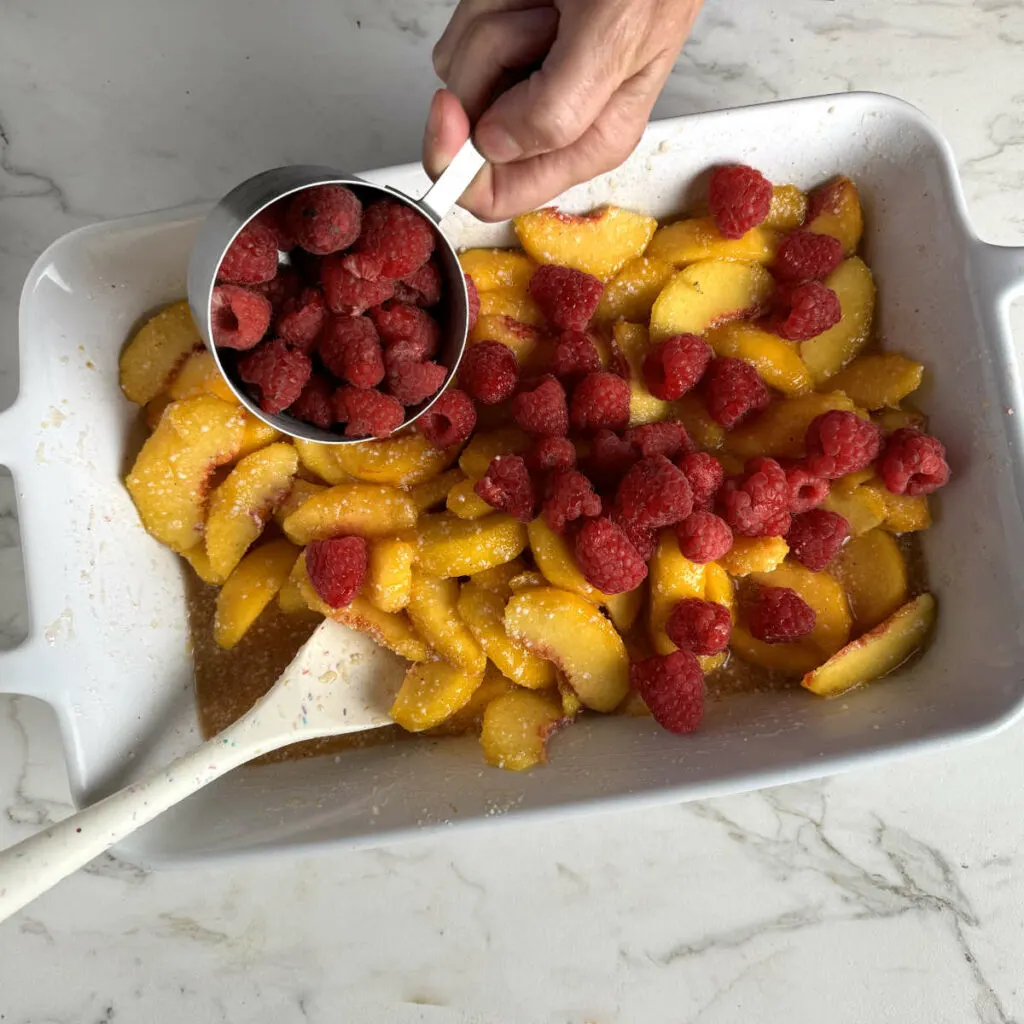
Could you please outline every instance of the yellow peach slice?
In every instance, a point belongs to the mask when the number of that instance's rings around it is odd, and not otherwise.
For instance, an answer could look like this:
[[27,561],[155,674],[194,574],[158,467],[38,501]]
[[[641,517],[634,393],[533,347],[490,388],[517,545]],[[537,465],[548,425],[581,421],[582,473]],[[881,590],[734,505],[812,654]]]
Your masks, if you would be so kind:
[[741,260],[768,264],[774,259],[781,237],[781,233],[762,227],[755,227],[738,239],[728,239],[723,236],[710,216],[679,221],[659,228],[655,233],[645,255],[680,267],[708,259]]
[[624,592],[614,595],[605,595],[603,602],[604,606],[611,620],[620,633],[624,635],[630,631],[638,618],[642,607],[646,591],[646,587],[642,584],[633,590]]
[[365,596],[376,607],[382,611],[392,613],[400,611],[407,607],[411,598],[413,569],[416,556],[416,546],[412,541],[397,537],[374,538],[370,541],[367,572],[364,588]]
[[462,252],[458,257],[462,270],[472,278],[478,292],[482,293],[502,289],[511,289],[523,292],[527,290],[530,279],[537,265],[524,253],[518,250],[477,248]]
[[293,481],[290,489],[287,494],[274,508],[274,520],[279,526],[283,526],[284,521],[310,498],[326,490],[324,485],[296,477]]
[[610,621],[592,604],[578,595],[553,587],[529,589],[513,595],[506,606],[504,621],[508,635],[542,657],[554,662],[583,703],[594,711],[610,712],[621,702],[629,687],[629,661],[624,642]]
[[525,570],[509,580],[509,589],[513,593],[534,587],[549,586],[549,581],[537,570]]
[[503,315],[480,315],[467,340],[472,344],[489,340],[499,342],[511,350],[516,357],[521,370],[532,367],[541,351],[540,346],[545,337],[544,333],[540,328]]
[[244,412],[245,420],[245,426],[241,445],[236,455],[236,460],[240,459],[257,451],[276,441],[282,437],[282,433],[246,411]]
[[850,179],[840,176],[815,191],[814,198],[818,200],[821,208],[817,215],[806,224],[807,229],[818,234],[827,234],[838,239],[842,243],[846,256],[852,256],[857,250],[863,231],[863,216],[857,188]]
[[554,586],[578,594],[597,606],[607,598],[587,581],[578,567],[573,553],[563,537],[551,530],[542,517],[537,517],[526,526],[531,552],[537,567],[548,582]]
[[775,286],[769,272],[758,263],[721,260],[705,260],[691,265],[671,278],[652,306],[650,327],[652,340],[658,341],[677,334],[702,334],[711,328],[727,321],[757,314],[766,307]]
[[471,674],[482,674],[486,663],[486,654],[458,612],[459,584],[457,580],[425,575],[414,570],[407,613],[418,633],[439,655],[453,665]]
[[407,673],[390,710],[391,718],[407,732],[420,732],[435,727],[464,707],[483,680],[483,665],[477,674],[463,671],[444,661],[427,661],[411,666]]
[[539,327],[545,323],[544,315],[528,293],[522,294],[512,290],[504,289],[482,293],[479,297],[480,301],[479,316],[502,317],[532,326]]
[[649,320],[651,309],[656,298],[675,270],[670,262],[645,256],[632,260],[624,266],[606,287],[594,316],[596,320],[625,320],[645,323]]
[[468,702],[461,708],[429,731],[429,736],[457,736],[472,733],[480,734],[484,714],[488,705],[499,697],[519,689],[512,681],[503,676],[493,664],[488,663],[482,682],[473,692]]
[[[795,346],[774,334],[745,321],[735,321],[710,330],[706,338],[716,355],[742,359],[752,364],[765,383],[788,396],[799,395],[813,390],[812,379]],[[836,389],[843,390],[837,383]]]
[[928,426],[927,417],[918,410],[908,406],[882,409],[872,413],[871,419],[886,434],[902,428],[911,428],[927,432]]
[[446,508],[454,516],[464,519],[476,519],[494,512],[494,508],[475,493],[475,487],[477,480],[473,478],[467,478],[454,486],[448,493],[446,500]]
[[341,470],[356,479],[399,487],[413,487],[439,474],[454,462],[458,454],[458,446],[441,449],[434,448],[420,433],[410,431],[385,440],[364,442],[354,445],[334,446],[335,459]]
[[835,696],[851,689],[877,680],[896,670],[921,648],[933,626],[936,612],[936,603],[931,594],[922,594],[902,607],[868,633],[844,647],[822,665],[806,675],[801,682],[804,687],[821,696]]
[[655,652],[659,654],[668,654],[678,649],[665,633],[665,625],[676,604],[684,598],[704,599],[706,595],[706,565],[688,561],[680,551],[674,530],[667,529],[660,531],[654,554],[649,563],[648,635]]
[[215,585],[223,583],[223,577],[214,572],[208,556],[203,546],[199,545],[182,553],[182,556],[188,563],[204,583]]
[[522,558],[515,558],[503,564],[474,574],[470,578],[470,582],[492,592],[496,593],[506,600],[510,597],[512,592],[511,581],[526,571],[526,565]]
[[459,457],[459,467],[468,478],[479,479],[485,475],[493,459],[499,455],[520,454],[526,451],[530,443],[529,437],[517,427],[506,427],[491,431],[484,431],[475,433]]
[[682,422],[689,436],[705,451],[716,451],[724,446],[726,435],[725,429],[711,418],[703,401],[697,394],[691,392],[672,404],[672,413],[669,418]]
[[324,444],[295,437],[294,443],[300,462],[306,471],[329,485],[337,485],[348,482],[353,478],[343,470],[337,460],[335,446]]
[[170,384],[169,393],[172,400],[179,400],[203,394],[212,394],[224,400],[238,404],[238,400],[218,368],[211,353],[207,349],[195,350],[188,356]]
[[523,771],[545,762],[547,740],[564,724],[562,705],[554,699],[528,690],[514,690],[491,701],[484,712],[480,740],[485,760],[492,766],[513,771]]
[[608,206],[584,215],[565,214],[552,207],[543,208],[514,218],[514,227],[523,249],[537,262],[574,268],[606,281],[630,260],[643,255],[657,227],[655,218],[613,206]]
[[878,492],[865,484],[846,491],[840,488],[833,488],[822,504],[823,508],[843,516],[849,523],[851,537],[857,537],[874,529],[883,523],[886,515],[886,503]]
[[217,595],[214,623],[214,639],[221,648],[231,649],[237,644],[286,582],[300,550],[282,537],[250,551],[238,564],[227,578]]
[[770,572],[783,562],[789,551],[789,545],[783,537],[749,537],[735,536],[731,550],[720,561],[721,566],[733,577],[745,577],[754,572]]
[[331,487],[312,496],[283,522],[285,535],[301,546],[314,539],[324,539],[344,535],[357,535],[367,537],[389,536],[410,528],[417,522],[418,510],[409,495],[393,487],[360,482],[352,482]]
[[900,402],[920,386],[924,369],[923,365],[898,353],[890,352],[859,356],[831,380],[830,386],[845,393],[859,406],[872,410],[899,406]]
[[558,683],[558,693],[561,704],[564,717],[568,720],[573,720],[581,714],[584,709],[584,705],[570,685],[563,678],[559,678]]
[[280,588],[277,596],[278,606],[283,613],[289,615],[302,614],[310,612],[306,599],[300,588],[290,575]]
[[805,455],[805,438],[808,425],[819,415],[832,410],[856,411],[855,404],[840,391],[821,394],[813,393],[773,401],[765,411],[750,421],[727,433],[724,443],[729,452],[744,460],[760,455],[795,458]]
[[[728,573],[718,563],[712,562],[705,565],[705,599],[722,605],[729,611],[731,620],[735,621],[736,614],[734,585]],[[702,655],[697,658],[706,677],[724,665],[728,658],[728,651],[713,655]]]
[[853,618],[853,631],[858,634],[868,631],[887,618],[906,602],[908,594],[907,568],[898,545],[891,535],[879,529],[874,529],[848,541],[829,568],[830,574],[840,582],[846,592]]
[[876,481],[866,486],[877,494],[885,505],[885,517],[881,525],[886,531],[896,534],[914,532],[928,529],[933,521],[927,496],[896,495],[888,491],[880,481]]
[[409,495],[420,512],[424,512],[444,503],[448,493],[455,485],[465,479],[465,475],[460,469],[456,467],[431,478],[409,489]]
[[145,405],[143,412],[144,421],[148,429],[152,432],[156,427],[162,417],[165,410],[173,401],[168,392],[162,392]]
[[448,577],[471,575],[506,563],[520,555],[527,544],[526,528],[510,516],[496,513],[474,520],[462,520],[445,513],[421,516],[417,528],[419,542],[418,563],[421,570],[426,574]]
[[651,347],[647,327],[641,324],[620,320],[613,326],[613,336],[615,344],[629,366],[630,408],[629,426],[636,426],[672,418],[672,403],[655,398],[647,388],[643,374],[643,362]]
[[175,374],[192,351],[202,346],[201,337],[191,317],[187,300],[182,300],[169,306],[149,319],[128,342],[121,354],[119,362],[120,386],[126,397],[137,404],[144,405],[168,388]]
[[788,233],[802,226],[805,222],[808,203],[806,194],[796,186],[790,185],[774,185],[769,214],[760,227]]

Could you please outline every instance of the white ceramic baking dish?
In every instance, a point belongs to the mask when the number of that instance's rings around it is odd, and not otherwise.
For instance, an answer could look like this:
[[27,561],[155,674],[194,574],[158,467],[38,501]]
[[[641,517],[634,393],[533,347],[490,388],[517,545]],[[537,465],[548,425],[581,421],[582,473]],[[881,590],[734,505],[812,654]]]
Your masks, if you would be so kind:
[[[475,739],[427,741],[235,772],[135,836],[121,852],[156,863],[322,843],[367,844],[419,829],[511,816],[683,800],[813,777],[992,732],[1024,708],[1024,599],[1015,554],[1023,549],[1020,388],[1007,311],[1011,291],[1024,283],[1024,252],[985,245],[969,229],[950,148],[918,111],[887,96],[850,94],[721,112],[654,123],[625,167],[569,192],[560,203],[578,211],[609,201],[664,216],[685,210],[696,183],[709,164],[751,162],[776,181],[811,185],[841,171],[857,180],[867,212],[866,254],[880,284],[880,328],[887,344],[925,362],[929,369],[923,403],[950,452],[955,478],[938,502],[938,521],[924,539],[930,574],[941,608],[937,638],[925,656],[897,677],[839,700],[821,701],[803,692],[739,697],[712,705],[699,734],[678,739],[644,719],[587,720],[554,741],[550,766],[522,776],[484,767]],[[75,801],[90,802],[152,764],[197,743],[180,562],[143,532],[121,481],[137,414],[117,389],[117,353],[133,324],[154,307],[184,295],[187,256],[201,211],[176,211],[87,227],[58,240],[38,261],[25,284],[20,319],[21,391],[17,404],[0,418],[0,462],[13,469],[19,498],[31,623],[28,641],[0,659],[0,690],[42,697],[58,714]],[[511,244],[508,225],[486,226],[457,213],[445,224],[457,246]],[[415,195],[426,185],[421,169],[406,165],[370,175]]]

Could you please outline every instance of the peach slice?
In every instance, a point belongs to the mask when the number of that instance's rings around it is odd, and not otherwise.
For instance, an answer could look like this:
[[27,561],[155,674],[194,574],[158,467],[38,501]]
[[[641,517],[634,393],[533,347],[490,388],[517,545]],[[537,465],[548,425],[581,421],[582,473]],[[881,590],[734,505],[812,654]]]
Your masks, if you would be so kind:
[[566,214],[552,207],[543,208],[514,218],[514,228],[523,248],[536,262],[571,267],[607,281],[630,260],[643,255],[657,227],[656,218],[613,206],[607,206],[585,215]]
[[608,595],[604,597],[604,606],[613,623],[621,634],[626,634],[631,630],[640,614],[647,588],[642,584],[633,590],[614,595]]
[[651,309],[656,298],[675,270],[670,262],[645,256],[630,260],[606,286],[595,314],[595,320],[624,320],[645,323],[649,320]]
[[643,362],[651,347],[647,326],[620,320],[612,327],[615,345],[629,366],[630,404],[629,426],[636,426],[672,418],[673,404],[654,397],[647,388],[643,374]]
[[464,707],[483,681],[483,665],[477,674],[463,671],[444,661],[426,661],[409,668],[390,711],[391,718],[407,732],[420,732],[437,726]]
[[655,233],[645,255],[680,267],[708,259],[740,260],[769,264],[774,258],[782,237],[780,233],[763,227],[755,227],[738,239],[725,239],[710,216],[678,221],[659,228]]
[[898,545],[891,535],[881,529],[874,529],[848,541],[829,568],[830,574],[841,583],[847,595],[853,618],[853,630],[859,634],[872,629],[892,614],[906,602],[908,594],[907,568]]
[[531,570],[527,569],[511,578],[508,585],[512,593],[536,587],[549,586],[549,581],[537,570]]
[[[729,611],[731,620],[735,621],[736,615],[735,589],[731,578],[723,567],[714,562],[705,565],[705,599],[722,605]],[[713,655],[705,655],[698,658],[703,671],[706,676],[725,665],[728,658],[728,651]]]
[[881,525],[886,518],[886,503],[881,493],[865,484],[845,489],[841,486],[834,485],[821,507],[845,517],[849,523],[851,536],[856,538]]
[[717,451],[725,444],[726,432],[722,426],[712,419],[702,399],[695,392],[690,392],[672,404],[672,418],[684,424],[688,434],[702,450]]
[[492,664],[488,663],[482,682],[473,692],[468,702],[461,708],[430,731],[431,736],[456,736],[471,733],[480,733],[484,714],[488,705],[499,697],[519,689],[512,681],[508,679]]
[[922,646],[934,623],[936,612],[936,603],[932,595],[926,593],[919,596],[902,607],[871,631],[844,647],[823,664],[803,677],[802,686],[820,696],[835,696],[884,677],[900,667]]
[[501,317],[531,326],[540,327],[545,323],[544,315],[529,294],[509,289],[501,289],[480,294],[479,317]]
[[418,510],[409,495],[393,487],[359,482],[352,482],[331,487],[312,496],[285,520],[283,528],[287,536],[297,544],[304,545],[312,540],[347,535],[370,537],[388,536],[413,527],[417,520]]
[[241,445],[235,457],[238,460],[257,451],[278,440],[282,435],[279,431],[245,411],[245,426]]
[[560,676],[558,682],[558,692],[561,703],[564,719],[572,721],[584,711],[584,705],[570,685]]
[[601,604],[607,597],[587,581],[579,569],[569,545],[561,536],[550,529],[542,517],[536,517],[527,526],[530,549],[537,567],[551,585],[577,594],[595,605]]
[[775,400],[763,413],[726,434],[725,445],[728,451],[743,460],[762,455],[776,457],[799,458],[805,454],[805,438],[808,425],[819,415],[832,410],[857,411],[853,402],[839,391],[820,394],[814,393]]
[[186,551],[181,555],[204,583],[215,585],[222,583],[224,578],[214,572],[207,553],[201,544]]
[[733,577],[744,577],[756,572],[770,572],[780,565],[788,554],[789,546],[784,537],[747,537],[735,536],[731,550],[720,561],[721,566]]
[[900,402],[919,387],[922,381],[924,368],[922,364],[894,352],[861,355],[831,379],[830,386],[845,393],[859,406],[872,410],[899,406]]
[[806,219],[808,200],[806,194],[796,185],[774,185],[770,210],[768,216],[760,227],[788,233],[802,226]]
[[434,448],[421,434],[411,431],[385,440],[363,442],[356,445],[334,446],[334,453],[336,461],[341,470],[356,479],[399,487],[413,487],[439,474],[454,462],[458,454],[458,446],[441,449]]
[[465,474],[457,467],[441,473],[409,489],[409,495],[420,512],[424,512],[442,504],[446,501],[448,492],[457,484],[466,479]]
[[857,188],[849,178],[840,176],[815,191],[815,199],[820,201],[821,207],[817,215],[806,224],[807,229],[815,233],[831,235],[841,242],[848,258],[856,252],[863,232],[863,216]]
[[610,712],[621,702],[629,687],[629,661],[624,642],[612,623],[590,602],[576,594],[552,587],[530,589],[514,594],[506,606],[504,621],[507,634],[538,655],[555,663],[585,706],[597,711]]
[[458,257],[462,270],[472,278],[478,292],[482,293],[502,289],[510,289],[526,293],[530,279],[537,265],[522,251],[511,249],[490,249],[478,248],[468,250],[462,253]]
[[458,611],[459,585],[457,580],[425,575],[414,570],[407,613],[418,633],[438,654],[452,665],[469,673],[482,675],[487,660],[484,651]]
[[659,654],[668,654],[678,649],[665,633],[665,625],[672,610],[679,601],[685,598],[705,599],[706,595],[706,565],[691,562],[681,554],[674,530],[667,529],[660,531],[654,554],[649,563],[648,635],[655,652]]
[[477,495],[474,490],[477,479],[467,478],[451,488],[447,494],[446,503],[447,510],[454,516],[464,519],[476,519],[494,512],[494,508]]
[[[742,359],[753,365],[766,384],[788,396],[800,395],[813,390],[813,383],[809,372],[803,362],[795,345],[751,323],[743,321],[735,321],[710,330],[706,338],[716,355]],[[836,390],[844,390],[836,383]]]
[[299,554],[299,549],[282,537],[250,551],[237,565],[226,580],[217,595],[214,622],[214,639],[220,647],[228,649],[236,646],[264,609],[275,597],[287,580]]
[[718,260],[703,260],[688,267],[671,278],[654,303],[651,314],[651,335],[653,340],[662,340],[672,335],[685,333],[702,334],[711,328],[727,321],[754,315],[766,308],[774,289],[774,282],[769,272],[758,263]]
[[467,340],[472,344],[487,340],[497,341],[511,350],[516,357],[521,369],[534,366],[541,351],[539,347],[545,338],[545,334],[540,328],[504,315],[480,315]]
[[305,597],[297,582],[290,575],[277,594],[278,606],[282,612],[289,615],[302,614],[309,614],[310,610]]
[[865,263],[856,256],[843,262],[824,282],[839,298],[842,314],[840,322],[825,332],[800,344],[800,354],[815,382],[819,387],[854,359],[867,344],[871,337],[875,303],[875,286],[871,272]]
[[459,467],[467,477],[480,480],[486,473],[492,460],[499,455],[520,454],[526,451],[530,444],[530,438],[517,427],[507,427],[494,430],[474,433],[459,458]]
[[906,405],[898,408],[885,408],[872,413],[871,419],[886,434],[902,428],[910,428],[928,432],[928,421],[926,416],[918,410]]
[[238,400],[218,368],[211,353],[206,348],[191,352],[170,384],[169,393],[172,400],[180,400],[204,394],[212,394],[226,401],[238,404]]
[[324,485],[296,477],[293,481],[290,489],[286,496],[275,506],[273,517],[278,526],[283,526],[284,521],[310,498],[317,494],[323,493],[326,489]]
[[526,565],[522,558],[515,558],[503,564],[474,574],[469,578],[471,583],[497,594],[506,600],[512,595],[511,581],[526,571]]
[[931,526],[932,518],[927,496],[896,495],[888,491],[880,481],[875,481],[866,486],[879,495],[885,507],[885,517],[882,523],[883,528],[894,535],[925,530]]
[[157,540],[181,554],[195,547],[202,539],[209,479],[214,469],[234,459],[242,440],[245,422],[239,407],[212,396],[201,396],[169,405],[155,431],[144,443],[126,480],[126,486],[138,510],[144,528]]
[[337,449],[333,446],[298,438],[294,438],[294,445],[303,468],[315,477],[330,485],[338,485],[351,481],[353,477],[342,469],[336,457]]
[[411,600],[413,569],[416,556],[415,542],[398,537],[374,538],[370,543],[367,573],[364,588],[367,599],[381,611],[392,613],[405,609]]
[[506,563],[519,556],[527,545],[526,527],[509,516],[495,513],[475,520],[462,520],[445,513],[421,516],[418,525],[419,551],[417,564],[424,573],[448,578],[474,574]]
[[192,351],[202,346],[201,337],[191,317],[187,300],[182,300],[167,307],[145,322],[125,346],[119,360],[120,386],[127,399],[143,406],[167,389],[179,368]]
[[519,689],[498,697],[489,703],[484,712],[480,740],[485,760],[492,766],[512,771],[524,771],[547,761],[546,742],[563,724],[563,710],[561,704],[552,698],[533,692]]
[[156,427],[162,417],[165,410],[173,401],[168,392],[162,392],[145,405],[143,412],[144,421],[148,429],[152,432]]

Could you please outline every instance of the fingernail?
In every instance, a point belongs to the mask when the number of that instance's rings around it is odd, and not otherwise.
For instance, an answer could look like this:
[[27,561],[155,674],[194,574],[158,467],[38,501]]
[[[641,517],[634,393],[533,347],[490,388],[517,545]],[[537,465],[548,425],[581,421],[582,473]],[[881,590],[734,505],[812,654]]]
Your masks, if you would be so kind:
[[430,106],[427,120],[431,143],[436,145],[443,133],[444,121],[444,105],[441,101],[441,94],[443,90],[439,89],[433,95]]
[[522,148],[512,135],[506,130],[499,126],[486,124],[479,127],[475,135],[475,142],[481,153],[490,161],[496,163],[507,163],[512,162],[520,158],[523,152]]

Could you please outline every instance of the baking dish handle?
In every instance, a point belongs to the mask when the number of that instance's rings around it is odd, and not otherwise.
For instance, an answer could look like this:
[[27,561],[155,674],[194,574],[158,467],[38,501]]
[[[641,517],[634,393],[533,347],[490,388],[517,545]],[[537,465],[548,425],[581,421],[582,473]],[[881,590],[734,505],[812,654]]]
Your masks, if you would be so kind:
[[1016,296],[1024,295],[1024,247],[1006,246],[982,243],[979,250],[977,279],[983,288],[994,292],[994,298],[1010,300]]

